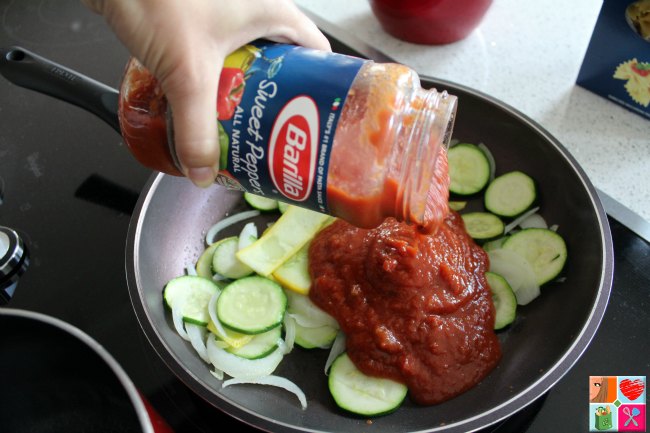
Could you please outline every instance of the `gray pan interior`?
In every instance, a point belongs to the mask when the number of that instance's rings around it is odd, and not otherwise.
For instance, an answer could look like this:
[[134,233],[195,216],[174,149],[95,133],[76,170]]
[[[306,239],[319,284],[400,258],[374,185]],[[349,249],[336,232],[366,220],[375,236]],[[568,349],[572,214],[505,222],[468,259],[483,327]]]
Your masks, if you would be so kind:
[[[240,195],[217,186],[204,190],[196,189],[187,180],[163,175],[153,175],[143,191],[132,219],[126,251],[126,264],[130,295],[138,318],[150,342],[172,371],[194,391],[216,407],[252,425],[271,431],[301,431],[344,432],[372,430],[386,432],[451,431],[466,432],[490,425],[531,403],[543,394],[567,372],[584,351],[597,329],[609,298],[613,274],[613,250],[607,219],[594,188],[582,170],[561,144],[532,120],[500,102],[469,89],[445,82],[425,78],[424,85],[447,90],[460,98],[454,137],[462,141],[483,142],[491,149],[497,162],[497,174],[517,168],[528,173],[539,181],[542,214],[550,224],[557,224],[568,245],[569,259],[564,274],[566,281],[545,286],[540,297],[531,304],[520,309],[515,323],[499,334],[502,343],[503,357],[498,367],[477,387],[456,398],[437,406],[419,407],[407,401],[396,413],[375,419],[370,428],[366,421],[338,411],[328,393],[323,368],[328,352],[295,349],[281,364],[277,374],[290,378],[306,392],[309,408],[303,411],[295,397],[287,392],[269,387],[242,386],[223,389],[189,345],[175,333],[169,312],[163,308],[161,292],[167,280],[183,273],[186,265],[195,261],[204,247],[203,238],[207,228],[223,217],[245,208]],[[469,208],[480,208],[480,200],[473,200]]]

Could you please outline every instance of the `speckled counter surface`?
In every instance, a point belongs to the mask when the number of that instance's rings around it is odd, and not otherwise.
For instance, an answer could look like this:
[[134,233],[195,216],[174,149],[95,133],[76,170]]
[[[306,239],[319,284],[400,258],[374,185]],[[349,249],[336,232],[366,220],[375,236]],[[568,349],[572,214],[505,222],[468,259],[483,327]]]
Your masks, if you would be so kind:
[[297,4],[318,17],[347,30],[362,41],[422,74],[465,85],[495,97],[512,106],[538,122],[558,139],[576,158],[595,186],[644,219],[650,222],[650,121],[580,87],[575,82],[602,3],[592,0],[547,0],[542,2],[530,0],[495,0],[479,28],[463,41],[443,46],[426,46],[407,43],[394,38],[383,31],[365,0],[296,0]]

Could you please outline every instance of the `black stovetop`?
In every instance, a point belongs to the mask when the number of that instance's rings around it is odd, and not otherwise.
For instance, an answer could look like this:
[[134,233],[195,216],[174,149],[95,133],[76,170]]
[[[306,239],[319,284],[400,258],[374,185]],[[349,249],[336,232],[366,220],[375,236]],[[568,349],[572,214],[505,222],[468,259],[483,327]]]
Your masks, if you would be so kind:
[[[122,366],[138,388],[177,432],[253,431],[203,401],[178,380],[154,352],[141,330],[132,308],[126,284],[124,256],[130,213],[141,189],[151,173],[136,163],[113,130],[100,120],[78,108],[14,86],[0,78],[0,225],[13,228],[23,237],[31,252],[31,264],[20,281],[9,307],[31,310],[54,316],[81,328],[106,348]],[[605,317],[593,341],[580,360],[546,395],[524,411],[489,431],[514,431],[539,432],[586,431],[588,422],[587,388],[589,375],[649,375],[647,333],[650,328],[650,244],[610,217],[615,253],[615,273],[613,290]],[[0,1],[0,46],[19,45],[110,85],[117,86],[128,55],[100,18],[86,11],[77,0],[43,1]]]

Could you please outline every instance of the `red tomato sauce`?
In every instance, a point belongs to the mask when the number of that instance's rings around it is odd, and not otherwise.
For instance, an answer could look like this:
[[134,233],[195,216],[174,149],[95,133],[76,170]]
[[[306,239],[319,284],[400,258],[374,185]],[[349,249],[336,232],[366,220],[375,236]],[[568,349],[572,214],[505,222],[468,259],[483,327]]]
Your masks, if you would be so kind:
[[[349,186],[339,187],[336,178],[329,181],[327,188],[327,195],[330,208],[330,213],[363,228],[372,228],[377,226],[387,215],[404,214],[398,207],[403,204],[403,198],[398,186],[398,181],[393,177],[387,176],[382,190],[372,194],[361,194],[356,190],[351,191]],[[424,233],[433,233],[442,223],[448,211],[449,185],[448,164],[446,150],[441,148],[426,201],[422,204],[425,208],[422,216],[407,214],[409,220],[418,224],[418,229]]]
[[488,265],[488,255],[466,234],[461,216],[451,211],[434,235],[424,235],[416,227],[388,218],[376,229],[361,229],[339,220],[319,233],[310,246],[309,259],[312,282],[309,296],[315,304],[336,318],[347,337],[347,353],[358,368],[367,375],[389,378],[408,385],[412,400],[423,405],[436,404],[460,394],[478,383],[495,367],[501,357],[499,341],[493,330],[495,314],[489,287],[484,275]]
[[[449,180],[446,148],[442,143],[439,128],[425,123],[425,119],[444,118],[442,113],[433,114],[430,97],[419,86],[419,81],[410,69],[401,65],[389,64],[376,71],[362,69],[346,99],[333,141],[327,177],[327,201],[330,213],[362,228],[375,228],[387,217],[392,217],[418,225],[422,231],[432,233],[441,223],[447,212],[449,192]],[[417,161],[426,157],[426,162]],[[426,185],[430,185],[427,196]],[[423,134],[426,127],[429,134]]]
[[169,147],[160,144],[168,143],[166,119],[167,101],[162,92],[156,79],[144,68],[133,67],[125,77],[125,81],[122,86],[119,104],[119,116],[121,133],[127,146],[136,159],[144,166],[166,173],[178,176],[183,176],[174,163]]

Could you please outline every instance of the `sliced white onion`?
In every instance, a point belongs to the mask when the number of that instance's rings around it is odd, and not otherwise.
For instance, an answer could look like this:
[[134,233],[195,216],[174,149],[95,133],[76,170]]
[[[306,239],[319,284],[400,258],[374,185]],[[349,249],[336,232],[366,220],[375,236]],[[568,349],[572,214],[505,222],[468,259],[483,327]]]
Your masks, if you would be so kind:
[[286,314],[283,321],[284,326],[285,330],[285,355],[291,352],[294,346],[295,340],[296,331],[295,320],[290,314]]
[[229,279],[217,273],[215,273],[212,278],[215,281],[224,281]]
[[216,304],[221,293],[221,291],[218,291],[214,294],[213,294],[208,304],[208,312],[211,320],[217,331],[222,337],[228,335],[218,318],[216,314]]
[[172,316],[175,329],[178,334],[186,341],[191,341],[185,329],[184,324],[182,317],[181,305],[176,305],[172,310]]
[[216,367],[214,371],[211,370],[210,372],[215,378],[219,380],[223,380],[224,378],[224,372],[218,369]]
[[533,213],[519,223],[519,225],[522,229],[531,228],[540,228],[547,229],[548,226],[545,220],[541,215],[537,213]]
[[214,352],[219,346],[221,342],[215,338],[210,334],[208,334],[206,345],[207,352],[209,363],[213,365],[214,369],[209,371],[213,376],[219,380],[223,380],[224,376],[224,372],[220,369],[214,366],[212,359]]
[[554,224],[550,226],[549,229],[555,232],[559,229],[559,225],[558,224]]
[[196,267],[192,264],[186,266],[186,274],[192,276],[197,276],[197,274]]
[[222,339],[215,338],[214,340],[214,344],[218,347],[222,349],[226,349],[230,347],[231,347],[230,344],[225,341],[221,340]]
[[267,376],[244,378],[230,379],[223,382],[222,387],[224,388],[232,385],[245,384],[253,384],[274,386],[282,388],[296,395],[300,402],[302,409],[307,409],[307,401],[304,392],[293,382],[286,378],[274,375],[269,375]]
[[207,349],[205,339],[206,335],[206,331],[205,327],[204,327],[189,323],[185,323],[185,327],[188,335],[190,339],[190,342],[197,353],[206,363],[210,363],[207,353]]
[[240,250],[250,245],[256,241],[258,237],[258,232],[257,227],[254,222],[249,222],[244,226],[239,235],[239,239],[238,248]]
[[277,345],[283,355],[290,352],[287,345],[285,342],[282,338],[279,338],[277,342]]
[[341,331],[339,331],[333,343],[324,367],[325,375],[328,375],[330,366],[334,361],[337,357],[345,351],[346,343],[346,339],[345,334]]
[[485,154],[490,166],[490,173],[489,177],[490,181],[494,180],[495,176],[496,168],[496,163],[495,159],[493,155],[487,146],[483,143],[479,143],[478,146],[484,153]]
[[515,228],[523,221],[531,215],[535,213],[539,210],[539,207],[535,207],[527,211],[517,218],[505,226],[504,233],[504,234],[508,234],[510,232]]
[[216,239],[217,234],[222,230],[227,227],[231,225],[247,219],[255,217],[261,214],[259,210],[250,210],[234,214],[222,219],[216,223],[207,231],[206,236],[206,244],[211,245]]
[[526,305],[540,294],[540,289],[534,272],[532,267],[526,259],[514,251],[505,249],[497,249],[488,252],[490,263],[490,271],[498,274],[505,278],[515,294],[518,305]]
[[214,335],[209,335],[207,347],[208,355],[211,364],[228,375],[234,378],[249,378],[270,375],[277,367],[282,360],[284,355],[282,345],[269,355],[259,359],[250,360],[230,353],[214,344]]

